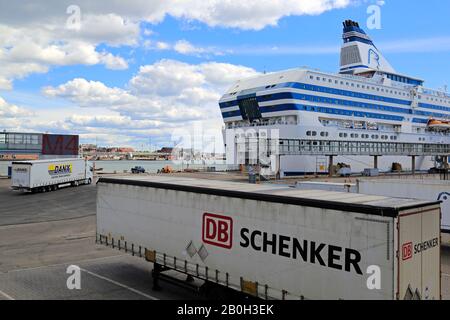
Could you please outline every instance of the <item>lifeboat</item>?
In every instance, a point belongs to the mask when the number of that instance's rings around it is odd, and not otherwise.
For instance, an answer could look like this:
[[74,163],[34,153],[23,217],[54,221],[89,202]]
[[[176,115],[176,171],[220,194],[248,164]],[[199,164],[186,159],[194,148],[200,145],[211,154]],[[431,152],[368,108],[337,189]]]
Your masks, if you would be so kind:
[[442,131],[440,130],[450,130],[450,121],[448,120],[442,120],[434,119],[430,119],[427,124],[427,127],[430,129]]

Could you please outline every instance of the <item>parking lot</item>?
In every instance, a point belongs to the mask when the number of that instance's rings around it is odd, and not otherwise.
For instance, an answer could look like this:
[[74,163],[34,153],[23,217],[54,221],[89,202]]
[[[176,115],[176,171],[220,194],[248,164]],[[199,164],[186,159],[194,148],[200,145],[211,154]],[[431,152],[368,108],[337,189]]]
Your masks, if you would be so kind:
[[[22,194],[9,190],[9,180],[0,179],[0,201],[2,205],[0,209],[0,300],[9,299],[195,299],[199,298],[195,292],[163,282],[163,291],[152,291],[151,264],[139,258],[99,245],[95,245],[95,211],[96,189],[95,185],[66,188],[54,192],[38,194]],[[66,272],[69,265],[79,266],[81,270],[81,290],[68,290],[66,283],[69,276]]]
[[[163,291],[153,291],[151,273],[152,265],[141,258],[95,244],[95,233],[96,189],[95,185],[67,188],[53,192],[38,194],[25,194],[13,192],[9,189],[9,180],[0,178],[0,300],[13,299],[201,299],[194,291],[163,282]],[[450,299],[450,246],[442,248],[442,293],[444,299]],[[79,266],[81,271],[81,290],[68,290],[66,283],[69,276],[66,268],[71,265]]]

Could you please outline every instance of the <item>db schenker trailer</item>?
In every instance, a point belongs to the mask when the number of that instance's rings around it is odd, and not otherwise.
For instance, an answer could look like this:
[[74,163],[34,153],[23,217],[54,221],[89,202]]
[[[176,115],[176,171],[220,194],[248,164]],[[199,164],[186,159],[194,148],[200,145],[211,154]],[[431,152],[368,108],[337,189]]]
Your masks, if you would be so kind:
[[153,264],[154,285],[163,270],[174,270],[202,280],[206,284],[234,289],[247,295],[267,299],[395,299],[441,299],[440,243],[440,202],[425,201],[316,190],[310,191],[272,185],[251,185],[224,181],[202,180],[178,177],[151,176],[139,178],[101,178],[98,183],[97,204],[97,242],[144,258]]
[[38,192],[43,192],[56,190],[63,185],[68,185],[77,186],[81,184],[91,184],[93,179],[93,168],[87,160],[80,158],[64,158],[60,159],[55,159],[27,161],[18,161],[12,163],[11,189],[16,190]]

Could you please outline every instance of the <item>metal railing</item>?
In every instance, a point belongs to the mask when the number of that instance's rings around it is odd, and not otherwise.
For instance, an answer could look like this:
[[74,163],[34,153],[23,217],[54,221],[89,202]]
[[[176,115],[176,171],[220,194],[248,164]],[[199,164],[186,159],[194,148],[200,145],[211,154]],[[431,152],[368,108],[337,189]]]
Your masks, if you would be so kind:
[[[245,149],[243,145],[244,141],[240,142],[241,146],[237,150],[260,150],[262,146],[269,154],[290,155],[318,155],[327,156],[336,155],[354,156],[358,155],[373,156],[450,156],[450,144],[432,144],[402,143],[380,142],[337,141],[331,140],[327,141],[311,140],[279,139],[277,143],[269,139],[262,140],[250,139],[245,140]],[[273,150],[276,144],[278,150]]]

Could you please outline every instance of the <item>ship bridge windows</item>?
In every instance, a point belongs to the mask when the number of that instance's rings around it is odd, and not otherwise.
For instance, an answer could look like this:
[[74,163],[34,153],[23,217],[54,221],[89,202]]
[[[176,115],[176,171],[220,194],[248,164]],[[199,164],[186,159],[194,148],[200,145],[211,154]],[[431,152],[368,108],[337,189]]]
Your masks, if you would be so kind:
[[255,121],[253,120],[258,120],[262,118],[262,116],[256,97],[249,97],[251,98],[240,99],[238,102],[239,107],[243,120],[247,120],[251,122]]

